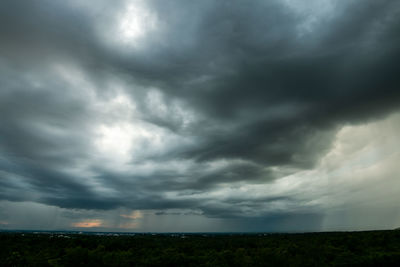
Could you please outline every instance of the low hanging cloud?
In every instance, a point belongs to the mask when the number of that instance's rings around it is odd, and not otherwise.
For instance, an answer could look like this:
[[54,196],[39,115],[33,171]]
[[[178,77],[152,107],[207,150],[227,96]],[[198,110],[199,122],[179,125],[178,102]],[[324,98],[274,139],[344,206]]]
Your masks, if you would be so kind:
[[[102,210],[122,219],[144,220],[148,214],[140,211],[154,211],[152,216],[171,216],[175,209],[182,216],[212,220],[237,218],[240,222],[229,224],[232,230],[245,228],[253,220],[256,229],[275,229],[272,222],[294,218],[303,226],[321,227],[326,209],[341,206],[333,198],[340,193],[328,191],[327,187],[342,188],[340,199],[353,194],[347,189],[355,187],[367,193],[361,182],[353,185],[348,173],[360,165],[348,167],[347,172],[340,171],[344,162],[362,158],[366,151],[350,146],[349,151],[353,158],[340,151],[340,157],[332,157],[346,130],[386,122],[381,134],[366,137],[360,146],[373,142],[386,134],[393,143],[395,133],[388,125],[396,123],[400,104],[400,86],[398,61],[400,57],[399,20],[400,4],[395,1],[311,1],[306,5],[299,0],[238,2],[234,1],[115,1],[111,3],[100,0],[86,4],[79,1],[6,1],[0,3],[0,183],[0,199],[5,203],[36,203],[68,210]],[[101,228],[103,218],[86,219],[82,213],[74,226],[94,225]],[[131,228],[146,227],[136,222],[111,223],[108,218],[107,227]],[[325,174],[330,177],[338,176],[341,184],[318,184]],[[384,160],[379,154],[365,163],[371,167]],[[381,167],[374,176],[388,177]],[[0,221],[8,225],[7,216],[0,213]],[[113,214],[118,209],[127,209],[127,213]],[[320,192],[307,192],[306,187]]]

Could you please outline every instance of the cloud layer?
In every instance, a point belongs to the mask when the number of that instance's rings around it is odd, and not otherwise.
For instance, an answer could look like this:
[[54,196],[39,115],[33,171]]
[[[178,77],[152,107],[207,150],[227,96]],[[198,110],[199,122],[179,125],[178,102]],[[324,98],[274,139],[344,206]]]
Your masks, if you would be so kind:
[[[223,229],[224,223],[231,230],[244,230],[254,224],[253,230],[279,230],[278,225],[290,230],[318,230],[324,227],[370,227],[338,221],[344,204],[364,214],[367,207],[395,206],[397,178],[396,129],[399,124],[400,84],[398,61],[400,57],[400,4],[395,1],[311,1],[306,5],[299,0],[242,2],[230,1],[102,1],[84,4],[79,1],[2,1],[0,5],[0,147],[0,198],[5,206],[30,203],[72,212],[78,215],[69,225],[94,225],[117,229],[130,225],[136,229],[147,215],[186,218],[189,222],[181,228],[191,230],[190,225],[201,216],[206,229]],[[378,176],[389,196],[387,201],[371,200],[363,209],[361,204],[367,195],[380,195],[366,187],[377,183]],[[108,215],[87,218],[78,214],[84,209]],[[129,219],[127,214],[136,215],[133,222],[112,223],[110,218]],[[0,216],[0,222],[12,222],[12,211]],[[152,229],[169,230],[155,222]],[[374,222],[371,227],[390,227]],[[399,222],[399,217],[392,217],[389,222]],[[378,131],[375,135],[368,135],[370,130]],[[136,216],[141,210],[146,215]],[[282,222],[295,221],[297,225]]]

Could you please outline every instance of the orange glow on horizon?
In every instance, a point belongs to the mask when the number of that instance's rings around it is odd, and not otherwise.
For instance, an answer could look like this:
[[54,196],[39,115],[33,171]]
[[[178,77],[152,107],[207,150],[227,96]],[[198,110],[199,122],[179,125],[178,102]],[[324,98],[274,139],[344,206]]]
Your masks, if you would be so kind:
[[91,220],[86,220],[79,222],[73,223],[72,226],[75,227],[86,228],[99,227],[103,226],[103,224],[102,220],[98,219],[95,219]]

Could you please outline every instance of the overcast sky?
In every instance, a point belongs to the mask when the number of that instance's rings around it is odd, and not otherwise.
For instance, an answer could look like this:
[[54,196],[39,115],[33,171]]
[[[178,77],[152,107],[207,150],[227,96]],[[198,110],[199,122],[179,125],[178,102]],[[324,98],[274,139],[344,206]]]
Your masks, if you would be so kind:
[[226,0],[150,0],[114,1],[47,0],[31,1],[1,0],[0,5],[0,229],[25,229],[125,231],[308,231],[390,229],[400,227],[400,2],[396,0],[256,0],[252,1]]

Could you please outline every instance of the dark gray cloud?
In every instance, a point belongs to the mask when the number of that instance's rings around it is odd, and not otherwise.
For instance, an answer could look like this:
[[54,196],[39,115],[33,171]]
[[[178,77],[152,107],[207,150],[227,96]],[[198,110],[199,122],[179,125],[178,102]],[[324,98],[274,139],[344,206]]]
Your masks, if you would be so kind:
[[400,40],[398,34],[400,23],[400,4],[395,1],[354,1],[332,5],[316,5],[312,13],[299,1],[170,1],[99,1],[89,4],[72,1],[44,1],[1,1],[0,9],[0,199],[14,201],[31,201],[66,208],[110,210],[120,207],[145,210],[189,209],[199,210],[206,216],[218,218],[255,217],[266,218],[278,210],[285,216],[311,214],[314,222],[321,220],[312,203],[304,202],[305,210],[291,210],[296,198],[278,190],[270,195],[252,197],[248,192],[234,197],[225,192],[244,186],[264,186],[291,175],[313,169],[330,150],[339,130],[346,125],[358,125],[381,119],[398,110],[400,102],[399,77]]

